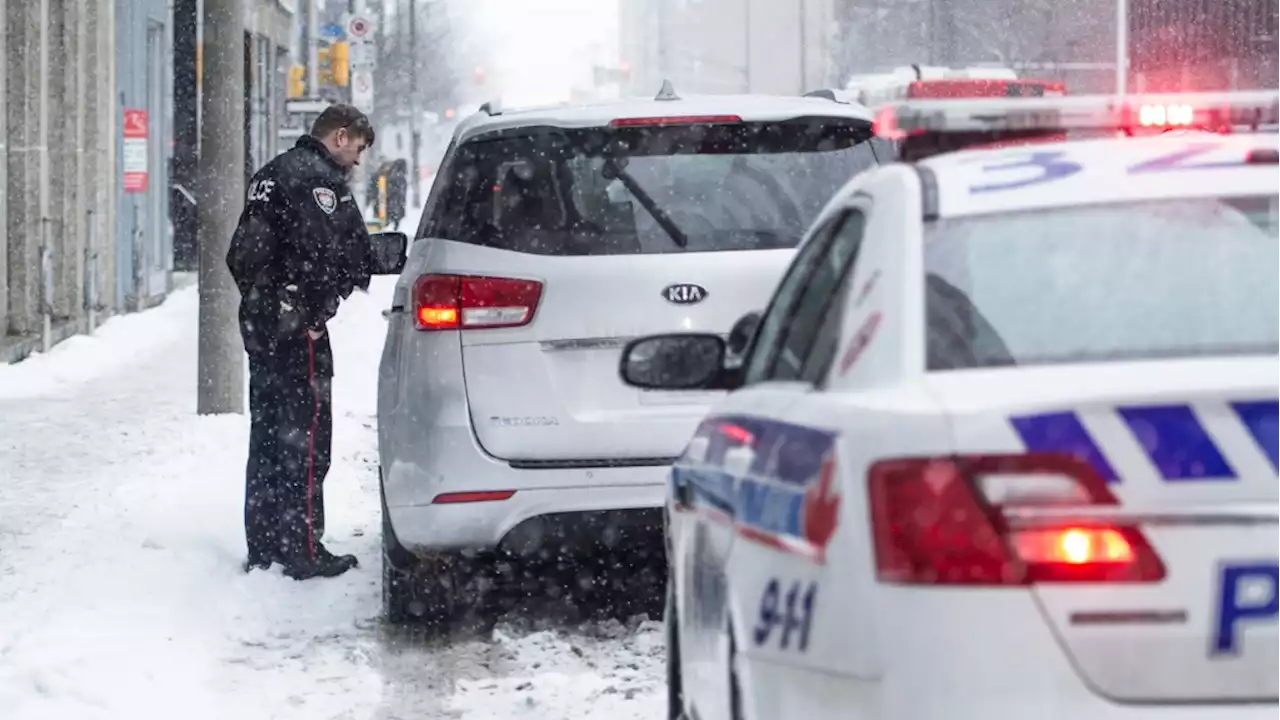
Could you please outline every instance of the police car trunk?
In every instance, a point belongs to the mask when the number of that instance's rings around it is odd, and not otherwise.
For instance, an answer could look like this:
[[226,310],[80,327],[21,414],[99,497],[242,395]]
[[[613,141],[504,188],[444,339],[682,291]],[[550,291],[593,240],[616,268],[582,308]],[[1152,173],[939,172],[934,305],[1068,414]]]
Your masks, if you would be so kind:
[[[942,215],[926,229],[923,260],[926,283],[928,386],[950,419],[956,457],[905,462],[882,471],[902,482],[875,484],[894,538],[877,549],[881,578],[917,584],[1028,587],[1083,683],[1107,698],[1122,703],[1275,703],[1278,694],[1277,579],[1277,405],[1280,343],[1275,136],[1209,137],[1132,140],[1133,157],[1099,156],[1057,154],[1052,160],[1082,165],[1076,187],[1067,179],[1017,208],[988,206],[947,216],[949,178],[938,184]],[[1137,176],[1126,188],[1090,176],[1090,162],[1135,167],[1161,157],[1186,168],[1178,190]],[[1272,158],[1250,168],[1246,157]],[[1025,181],[1017,192],[1040,192]],[[998,156],[984,167],[1003,167]]]

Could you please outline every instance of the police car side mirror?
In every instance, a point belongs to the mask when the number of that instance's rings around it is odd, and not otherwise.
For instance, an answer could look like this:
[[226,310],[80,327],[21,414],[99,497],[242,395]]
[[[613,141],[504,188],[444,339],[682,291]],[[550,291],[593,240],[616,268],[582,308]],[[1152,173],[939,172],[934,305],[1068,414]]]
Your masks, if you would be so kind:
[[641,389],[666,390],[724,389],[722,379],[725,373],[724,363],[726,351],[725,341],[719,335],[696,333],[682,333],[642,337],[628,343],[623,349],[620,365],[620,376],[624,383]]
[[371,252],[373,259],[372,275],[399,275],[405,266],[407,259],[408,238],[406,234],[401,232],[381,232],[370,235]]

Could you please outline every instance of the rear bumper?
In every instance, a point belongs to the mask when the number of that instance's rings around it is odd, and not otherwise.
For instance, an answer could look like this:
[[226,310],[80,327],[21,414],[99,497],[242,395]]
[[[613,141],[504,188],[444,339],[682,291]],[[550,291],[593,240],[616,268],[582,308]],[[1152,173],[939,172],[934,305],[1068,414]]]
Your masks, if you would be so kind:
[[[477,445],[469,427],[436,427],[408,452],[394,459],[382,472],[389,518],[399,543],[417,555],[456,550],[497,550],[525,556],[552,548],[573,549],[607,548],[613,542],[634,543],[656,531],[660,548],[661,508],[665,501],[668,467],[657,465],[640,466],[524,469],[486,455]],[[515,491],[509,499],[489,502],[436,504],[434,498],[446,492]]]
[[544,489],[519,491],[509,499],[493,502],[399,506],[389,505],[388,512],[398,542],[411,552],[421,555],[442,551],[465,550],[491,550],[519,556],[529,556],[554,552],[569,553],[602,550],[644,542],[661,546],[663,485]]
[[[1276,704],[1151,704],[1119,703],[1106,698],[1081,677],[1049,629],[1031,594],[1017,590],[955,590],[935,588],[900,588],[880,584],[877,600],[868,607],[869,622],[836,622],[823,630],[827,643],[810,645],[807,667],[750,651],[739,656],[738,671],[752,720],[781,720],[800,717],[816,720],[843,720],[854,717],[891,718],[898,720],[1138,720],[1259,720],[1276,717]],[[1127,669],[1141,673],[1146,668],[1135,663]]]

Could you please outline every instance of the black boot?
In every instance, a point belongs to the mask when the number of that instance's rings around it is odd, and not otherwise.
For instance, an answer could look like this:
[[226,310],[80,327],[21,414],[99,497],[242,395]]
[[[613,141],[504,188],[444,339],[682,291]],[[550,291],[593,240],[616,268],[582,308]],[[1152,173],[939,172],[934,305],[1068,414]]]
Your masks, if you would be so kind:
[[265,570],[269,570],[275,561],[273,558],[265,558],[257,554],[251,553],[242,565],[242,569],[246,574],[251,572],[255,569]]
[[335,555],[328,551],[323,545],[319,545],[314,560],[285,565],[284,574],[289,577],[296,580],[303,580],[316,577],[336,577],[358,566],[358,559],[353,555]]

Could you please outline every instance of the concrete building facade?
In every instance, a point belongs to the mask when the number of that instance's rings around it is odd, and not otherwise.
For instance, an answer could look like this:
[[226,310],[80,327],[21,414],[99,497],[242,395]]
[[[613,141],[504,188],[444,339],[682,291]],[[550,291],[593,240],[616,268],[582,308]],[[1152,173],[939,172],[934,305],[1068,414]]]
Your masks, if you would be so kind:
[[836,38],[833,0],[620,0],[619,33],[620,62],[631,67],[630,79],[623,91],[629,95],[650,95],[656,93],[664,79],[670,79],[678,92],[799,94],[835,83],[831,47]]
[[0,16],[0,54],[5,60],[6,73],[0,75],[0,108],[9,129],[6,143],[0,150],[0,226],[5,234],[4,251],[0,256],[0,359],[27,353],[35,337],[44,345],[85,329],[95,311],[110,311],[116,302],[110,293],[96,293],[95,283],[114,276],[117,262],[113,249],[115,209],[113,189],[116,163],[115,37],[117,3],[113,0],[7,0]]
[[[195,73],[175,74],[174,4],[168,0],[7,0],[0,15],[0,53],[7,71],[0,74],[0,111],[10,131],[0,146],[0,219],[0,363],[18,361],[71,335],[92,331],[106,316],[145,308],[160,302],[174,287],[174,227],[170,205],[175,189],[169,178],[175,143],[175,84],[188,87]],[[294,20],[293,0],[246,0],[246,169],[262,164],[280,150],[275,131],[283,114],[284,73]]]

